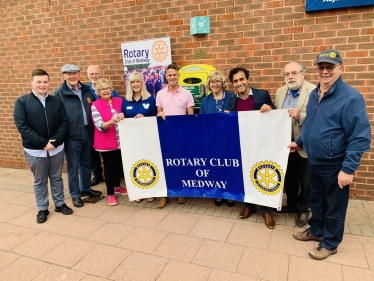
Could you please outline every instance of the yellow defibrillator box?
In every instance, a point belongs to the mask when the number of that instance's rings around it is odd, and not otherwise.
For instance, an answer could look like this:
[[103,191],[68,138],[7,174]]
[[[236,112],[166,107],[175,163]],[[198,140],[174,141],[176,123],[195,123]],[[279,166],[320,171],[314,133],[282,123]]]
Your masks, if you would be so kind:
[[179,71],[180,75],[178,83],[184,88],[188,90],[192,93],[194,99],[195,105],[195,110],[200,108],[202,98],[206,95],[205,85],[209,74],[216,69],[212,66],[205,64],[192,64],[182,67]]

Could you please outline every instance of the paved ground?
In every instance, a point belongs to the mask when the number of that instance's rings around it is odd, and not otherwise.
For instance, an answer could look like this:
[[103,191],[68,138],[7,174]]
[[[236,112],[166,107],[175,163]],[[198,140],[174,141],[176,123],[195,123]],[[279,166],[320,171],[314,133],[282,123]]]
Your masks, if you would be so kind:
[[[111,280],[200,280],[218,281],[236,280],[240,281],[255,280],[374,280],[374,202],[360,201],[350,201],[344,240],[338,249],[338,254],[323,261],[316,261],[309,258],[307,253],[316,246],[316,242],[299,242],[292,238],[293,233],[302,229],[294,226],[295,215],[277,215],[275,230],[267,229],[260,214],[255,215],[244,221],[237,218],[239,211],[244,205],[236,204],[232,209],[225,206],[215,207],[211,199],[189,199],[185,205],[178,205],[173,199],[164,210],[157,210],[157,203],[139,203],[129,202],[126,196],[119,197],[119,205],[112,207],[107,204],[105,199],[95,204],[87,204],[82,208],[74,208],[74,215],[66,216],[54,212],[54,206],[50,206],[50,214],[46,223],[36,224],[36,209],[32,186],[32,176],[30,171],[0,168],[0,280],[10,281],[15,280],[83,280],[88,281]],[[66,203],[72,207],[71,199],[67,197]],[[104,184],[100,184],[97,189],[104,191]]]

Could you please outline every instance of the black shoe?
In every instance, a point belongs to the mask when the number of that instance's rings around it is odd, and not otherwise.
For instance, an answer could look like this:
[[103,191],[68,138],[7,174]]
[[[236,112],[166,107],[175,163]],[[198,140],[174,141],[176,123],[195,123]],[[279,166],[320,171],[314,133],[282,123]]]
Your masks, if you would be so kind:
[[235,203],[235,201],[228,200],[227,202],[227,206],[229,207],[233,207]]
[[76,198],[72,198],[73,206],[75,207],[79,207],[77,208],[82,207],[84,206],[84,204],[80,197]]
[[73,210],[70,208],[64,203],[65,204],[60,205],[62,206],[56,207],[55,208],[55,212],[59,212],[63,214],[64,215],[69,215],[73,213]]
[[104,178],[100,177],[102,178],[98,178],[94,177],[95,178],[92,178],[91,182],[91,186],[94,186],[104,181]]
[[92,189],[90,191],[86,192],[81,192],[81,196],[86,197],[86,196],[93,197],[99,197],[103,194],[102,193],[101,191],[97,191]]
[[43,210],[38,212],[37,217],[37,223],[43,223],[47,221],[47,217],[49,213],[49,212],[48,208],[47,210]]
[[287,205],[287,206],[282,207],[281,210],[277,211],[279,213],[298,213],[300,212],[296,209],[298,208],[292,208]]
[[223,202],[221,199],[216,199],[215,202],[215,206],[221,206]]

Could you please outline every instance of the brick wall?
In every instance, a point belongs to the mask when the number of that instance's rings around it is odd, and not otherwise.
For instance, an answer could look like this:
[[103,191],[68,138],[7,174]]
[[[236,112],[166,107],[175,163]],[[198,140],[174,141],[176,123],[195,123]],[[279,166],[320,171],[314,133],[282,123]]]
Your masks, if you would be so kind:
[[[114,86],[124,97],[123,68],[120,47],[122,42],[170,36],[172,45],[172,60],[180,66],[195,63],[210,64],[227,73],[235,65],[242,65],[250,70],[252,86],[267,89],[274,96],[276,89],[283,84],[282,67],[288,60],[301,60],[310,70],[306,77],[310,82],[318,82],[313,70],[313,61],[317,53],[328,48],[338,49],[344,58],[345,70],[343,79],[362,93],[366,101],[370,122],[374,120],[374,6],[309,13],[305,13],[305,0],[268,1],[264,0],[140,0],[131,1],[111,0],[1,0],[0,7],[0,109],[1,115],[0,126],[0,166],[5,167],[26,168],[19,134],[15,128],[12,116],[13,105],[16,98],[30,91],[29,76],[31,69],[42,68],[48,71],[51,76],[51,85],[52,91],[62,83],[62,76],[59,71],[62,65],[68,62],[74,63],[84,69],[91,64],[99,64],[105,76],[114,81]],[[374,200],[374,147],[369,152],[364,154],[360,168],[357,172],[351,191],[351,198]],[[192,16],[209,16],[211,21],[211,35],[189,36],[189,21]],[[87,83],[86,72],[82,71],[82,81]]]

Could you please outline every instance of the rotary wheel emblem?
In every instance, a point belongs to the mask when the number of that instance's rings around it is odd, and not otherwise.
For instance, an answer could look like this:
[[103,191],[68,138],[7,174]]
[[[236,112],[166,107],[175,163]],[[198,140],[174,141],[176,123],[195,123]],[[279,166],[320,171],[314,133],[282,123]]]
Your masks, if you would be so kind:
[[138,161],[132,166],[130,174],[131,179],[134,185],[135,185],[139,188],[146,189],[153,187],[158,181],[159,177],[159,173],[157,167],[151,162],[147,160],[142,160]]
[[161,40],[158,40],[154,42],[152,46],[152,55],[155,60],[159,62],[163,62],[167,57],[168,53],[168,46],[165,42]]
[[252,182],[257,189],[264,194],[269,195],[274,195],[278,194],[283,186],[284,179],[284,175],[282,170],[279,165],[273,162],[269,161],[261,161],[263,162],[257,163],[252,167],[251,173],[251,178]]

